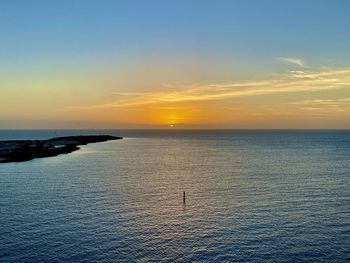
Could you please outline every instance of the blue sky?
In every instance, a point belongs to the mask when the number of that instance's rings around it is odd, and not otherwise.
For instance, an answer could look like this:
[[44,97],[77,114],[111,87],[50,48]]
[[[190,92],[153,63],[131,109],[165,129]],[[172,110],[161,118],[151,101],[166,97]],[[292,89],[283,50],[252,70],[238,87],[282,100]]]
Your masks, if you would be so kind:
[[39,61],[51,58],[93,60],[97,57],[114,55],[124,57],[135,54],[142,55],[146,53],[170,52],[185,56],[189,54],[241,57],[245,55],[251,57],[288,56],[299,56],[313,59],[320,56],[329,57],[340,60],[349,58],[350,35],[350,1],[344,1],[231,1],[152,1],[25,1],[1,1],[0,6],[1,59],[9,62],[13,61],[32,62],[33,59]]

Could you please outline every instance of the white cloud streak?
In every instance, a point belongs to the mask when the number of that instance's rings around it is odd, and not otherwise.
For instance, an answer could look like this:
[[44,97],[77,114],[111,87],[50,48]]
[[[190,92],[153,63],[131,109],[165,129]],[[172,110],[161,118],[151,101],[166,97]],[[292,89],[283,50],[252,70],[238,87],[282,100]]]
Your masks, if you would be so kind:
[[304,59],[296,58],[280,57],[277,58],[277,59],[285,63],[294,64],[292,65],[297,65],[297,66],[305,68],[308,67],[303,60]]
[[350,68],[342,68],[340,69],[326,69],[315,71],[291,71],[286,74],[279,75],[272,79],[249,82],[218,83],[200,84],[194,84],[187,86],[179,86],[175,91],[173,87],[167,91],[141,92],[129,92],[113,93],[117,98],[108,102],[94,105],[80,106],[72,106],[68,109],[92,109],[115,108],[125,108],[153,104],[192,102],[220,100],[232,99],[240,97],[245,97],[267,95],[273,94],[292,93],[318,92],[328,90],[350,88]]

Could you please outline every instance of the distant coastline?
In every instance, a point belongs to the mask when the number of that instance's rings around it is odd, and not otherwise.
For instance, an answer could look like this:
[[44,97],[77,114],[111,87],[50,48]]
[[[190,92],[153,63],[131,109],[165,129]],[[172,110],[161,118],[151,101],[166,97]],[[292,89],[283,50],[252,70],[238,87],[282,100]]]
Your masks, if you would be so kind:
[[60,154],[70,153],[80,149],[79,146],[91,143],[103,142],[111,140],[118,140],[123,138],[109,135],[90,135],[88,136],[77,136],[57,137],[46,140],[14,140],[0,141],[0,163],[15,162],[28,161],[37,158],[56,156]]

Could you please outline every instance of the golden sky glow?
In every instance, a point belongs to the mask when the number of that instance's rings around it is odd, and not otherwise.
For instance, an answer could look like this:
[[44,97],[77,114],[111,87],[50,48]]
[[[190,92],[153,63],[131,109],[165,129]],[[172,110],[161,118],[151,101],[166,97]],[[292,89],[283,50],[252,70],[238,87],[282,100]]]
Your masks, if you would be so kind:
[[[2,87],[2,93],[0,109],[2,118],[22,119],[37,120],[39,127],[44,121],[53,127],[61,125],[70,127],[76,123],[88,127],[126,128],[130,127],[149,128],[302,128],[321,128],[332,127],[345,128],[349,127],[350,119],[350,68],[346,67],[338,68],[306,68],[300,64],[300,69],[271,74],[265,78],[254,79],[243,81],[230,81],[191,83],[182,84],[178,82],[164,84],[153,79],[149,82],[135,88],[127,85],[135,85],[135,81],[131,78],[129,82],[125,77],[120,83],[111,76],[95,74],[93,78],[88,77],[84,80],[73,79],[62,81],[58,79],[30,81],[12,81],[10,88]],[[137,85],[150,79],[139,74]],[[18,92],[16,88],[26,85],[25,92]],[[284,61],[296,64],[292,59]],[[128,77],[133,76],[134,72],[129,72]],[[176,73],[176,80],[180,77]],[[52,88],[46,90],[47,85]],[[103,88],[103,83],[108,86]]]

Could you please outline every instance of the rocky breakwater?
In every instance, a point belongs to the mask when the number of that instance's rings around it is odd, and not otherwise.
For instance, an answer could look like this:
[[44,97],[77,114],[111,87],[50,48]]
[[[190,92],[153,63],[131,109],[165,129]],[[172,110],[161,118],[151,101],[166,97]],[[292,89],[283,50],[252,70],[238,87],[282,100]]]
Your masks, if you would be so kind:
[[60,154],[69,153],[75,151],[79,149],[79,145],[84,145],[90,143],[105,142],[105,141],[122,139],[122,137],[119,137],[107,135],[94,135],[90,136],[77,136],[59,137],[53,138],[46,140],[18,140],[0,141],[0,163],[10,162],[14,162],[27,161],[36,158],[41,158],[45,157],[56,156]]

